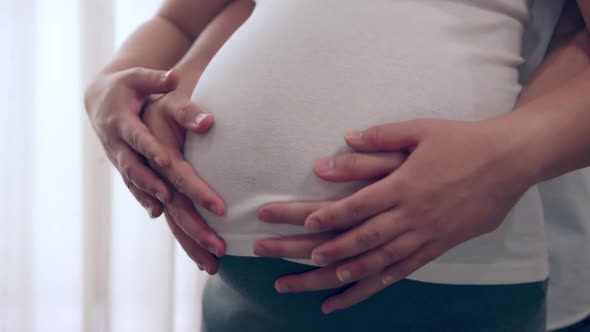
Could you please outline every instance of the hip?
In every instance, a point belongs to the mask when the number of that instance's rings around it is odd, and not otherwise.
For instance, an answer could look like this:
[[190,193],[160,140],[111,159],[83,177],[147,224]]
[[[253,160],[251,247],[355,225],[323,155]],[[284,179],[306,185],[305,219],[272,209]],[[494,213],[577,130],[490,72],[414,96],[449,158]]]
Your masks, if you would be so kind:
[[209,279],[204,298],[204,325],[207,331],[231,331],[236,329],[252,331],[315,331],[337,329],[341,331],[360,331],[364,330],[391,331],[545,331],[546,303],[546,282],[539,282],[505,285],[448,285],[405,280],[391,286],[366,301],[347,310],[326,315],[321,312],[320,307],[323,300],[343,289],[297,294],[278,294],[274,288],[274,280],[285,274],[302,273],[315,267],[274,259],[226,256],[221,259],[219,275]]

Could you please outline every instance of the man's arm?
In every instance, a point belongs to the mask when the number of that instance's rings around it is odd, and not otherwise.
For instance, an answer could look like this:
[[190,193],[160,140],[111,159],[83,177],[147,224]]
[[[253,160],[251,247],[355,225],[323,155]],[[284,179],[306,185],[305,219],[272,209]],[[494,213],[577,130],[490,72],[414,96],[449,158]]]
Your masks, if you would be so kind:
[[[527,175],[531,184],[546,180],[579,168],[590,166],[590,39],[587,31],[581,31],[571,42],[552,53],[543,64],[530,82],[530,88],[525,91],[516,112],[510,115],[516,121],[507,121],[506,130],[518,130],[520,139],[513,143],[515,155],[520,154],[521,166],[528,168]],[[539,97],[543,91],[553,91]]]

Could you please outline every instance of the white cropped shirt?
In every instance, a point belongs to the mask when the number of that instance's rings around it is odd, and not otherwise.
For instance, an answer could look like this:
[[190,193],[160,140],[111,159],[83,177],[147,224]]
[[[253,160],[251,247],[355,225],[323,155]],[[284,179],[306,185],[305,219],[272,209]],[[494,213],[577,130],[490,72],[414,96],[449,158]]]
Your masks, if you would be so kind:
[[[311,167],[315,159],[338,154],[346,149],[343,137],[347,131],[366,128],[373,125],[419,118],[435,118],[476,121],[511,112],[521,89],[518,79],[518,67],[522,62],[521,49],[523,32],[528,20],[530,0],[258,0],[252,15],[221,49],[206,69],[196,87],[192,100],[217,117],[215,127],[205,136],[188,135],[185,147],[185,156],[198,172],[226,201],[228,208],[226,216],[218,217],[197,206],[198,211],[227,243],[229,255],[253,256],[253,244],[257,239],[306,233],[302,226],[262,224],[255,215],[260,207],[270,202],[308,200],[332,200],[350,195],[367,183],[328,183],[316,177]],[[462,244],[412,274],[411,279],[429,282],[459,284],[505,284],[544,280],[548,274],[542,205],[538,190],[535,186],[525,194],[497,230]]]

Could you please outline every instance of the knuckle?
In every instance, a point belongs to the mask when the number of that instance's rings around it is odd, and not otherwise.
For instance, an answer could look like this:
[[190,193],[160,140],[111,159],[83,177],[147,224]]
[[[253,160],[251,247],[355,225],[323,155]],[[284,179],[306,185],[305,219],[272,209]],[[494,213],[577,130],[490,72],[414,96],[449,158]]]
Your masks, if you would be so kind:
[[347,267],[351,272],[352,278],[354,280],[362,277],[369,274],[371,271],[369,264],[361,260],[358,260],[360,261],[354,263]]
[[130,136],[130,145],[136,150],[140,149],[139,148],[139,143],[141,139],[141,131],[137,130],[136,130],[132,132]]
[[118,126],[119,121],[119,117],[118,112],[110,112],[112,113],[106,115],[102,117],[97,117],[96,121],[95,122],[97,127],[100,128],[105,131],[108,132],[112,130]]
[[120,79],[122,80],[126,78],[131,79],[136,79],[142,77],[148,72],[145,68],[139,67],[132,67],[125,71],[125,75],[121,75]]
[[353,153],[348,153],[343,156],[343,161],[342,165],[343,171],[352,171],[356,170],[358,163],[359,156],[357,154]]
[[377,230],[373,231],[364,229],[360,229],[356,234],[355,241],[357,244],[359,248],[369,248],[380,242],[381,238],[381,233]]
[[381,145],[383,138],[383,132],[382,128],[378,126],[374,126],[367,130],[364,134],[364,141],[370,145],[370,146],[377,147]]
[[381,253],[381,262],[384,264],[390,264],[393,262],[397,261],[399,257],[399,251],[392,245],[387,245],[382,248]]
[[181,175],[175,175],[173,178],[173,183],[176,188],[180,190],[184,188],[185,182],[185,178]]
[[354,202],[350,202],[347,204],[347,208],[346,210],[348,215],[353,218],[356,219],[362,218],[364,214],[365,209],[363,204],[358,202],[352,201]]

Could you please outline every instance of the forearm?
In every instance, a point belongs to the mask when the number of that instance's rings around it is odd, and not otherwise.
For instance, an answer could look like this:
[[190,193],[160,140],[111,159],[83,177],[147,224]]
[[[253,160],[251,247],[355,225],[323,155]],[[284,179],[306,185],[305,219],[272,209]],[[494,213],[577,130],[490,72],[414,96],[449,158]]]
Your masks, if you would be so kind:
[[184,56],[174,67],[179,78],[179,84],[177,89],[190,96],[201,75],[212,58],[223,45],[250,15],[254,7],[254,2],[251,0],[236,0],[231,3],[220,13],[215,18],[203,31]]
[[160,17],[155,17],[142,25],[130,36],[119,50],[113,59],[102,71],[102,73],[112,73],[134,67],[142,67],[161,70],[169,69],[186,53],[192,42],[189,38],[172,23]]
[[512,136],[513,155],[522,171],[526,173],[531,184],[543,181],[583,167],[590,166],[590,39],[587,32],[581,32],[572,41],[553,51],[543,64],[521,96],[516,112],[508,116],[509,122],[503,122],[506,131],[504,135]]
[[154,17],[142,25],[129,37],[118,51],[113,60],[103,69],[102,73],[112,73],[134,67],[142,67],[163,70],[172,68],[183,56],[200,33],[222,8],[227,1],[215,0],[190,1],[184,0],[170,0],[166,2]]

